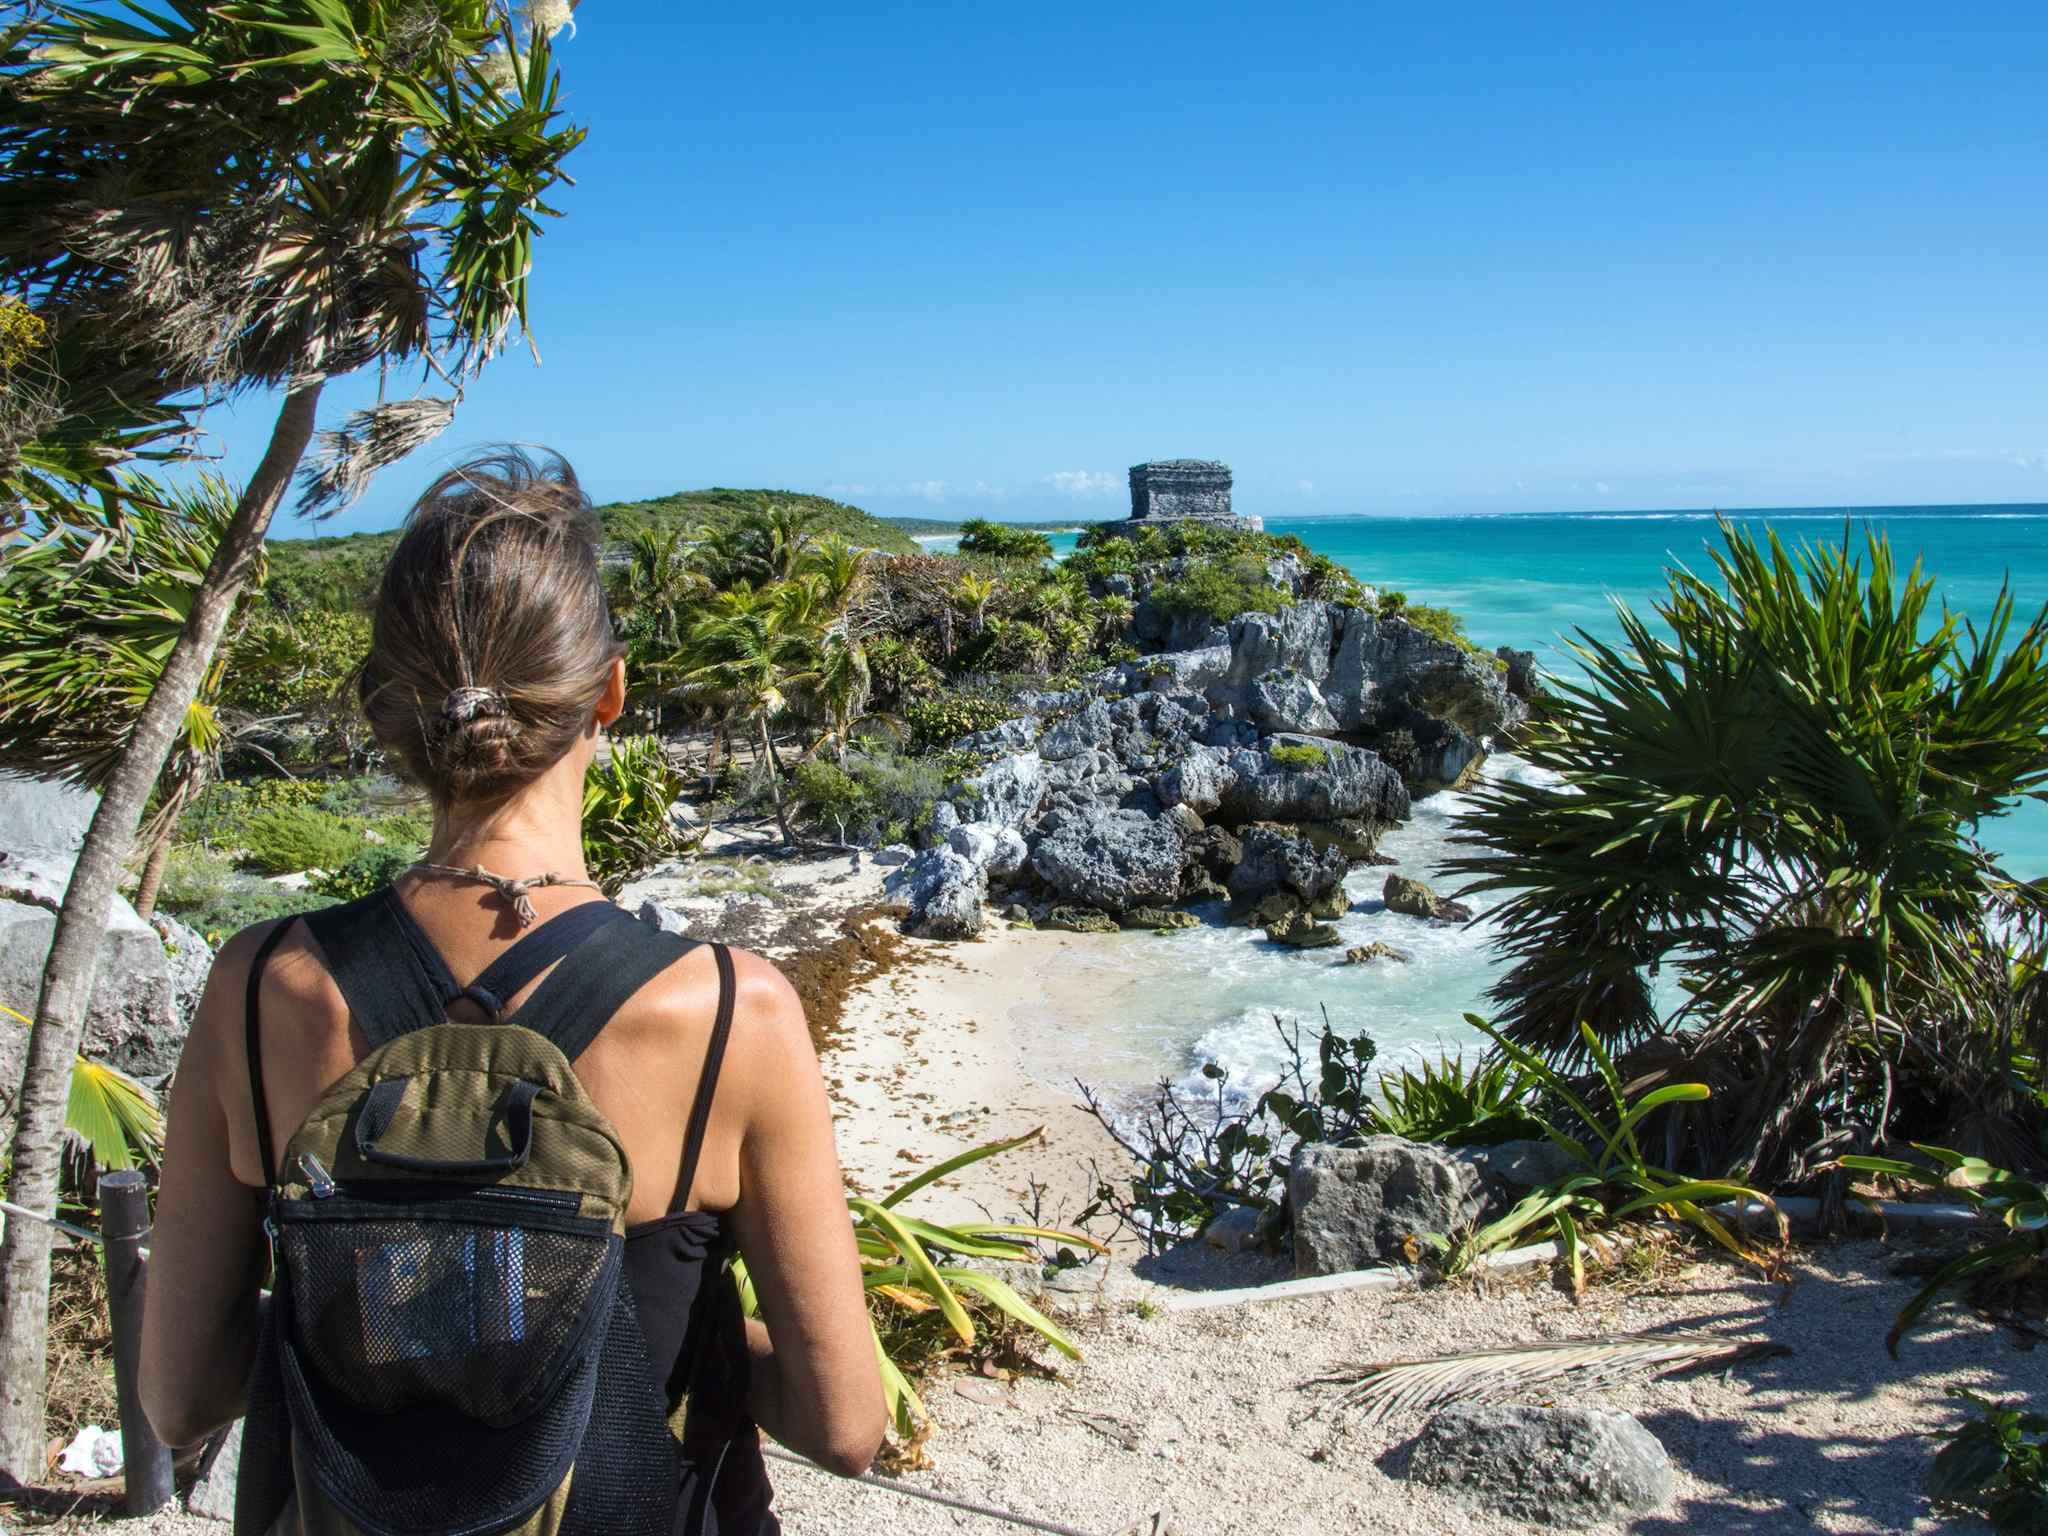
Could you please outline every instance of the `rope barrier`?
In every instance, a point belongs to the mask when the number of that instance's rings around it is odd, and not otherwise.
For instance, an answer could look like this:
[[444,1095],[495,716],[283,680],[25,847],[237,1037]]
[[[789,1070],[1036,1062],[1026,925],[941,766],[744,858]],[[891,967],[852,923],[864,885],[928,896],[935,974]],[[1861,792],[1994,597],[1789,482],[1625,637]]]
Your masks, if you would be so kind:
[[[1055,1536],[1092,1536],[1074,1527],[923,1489],[871,1472],[861,1475],[856,1481],[901,1495]],[[762,1449],[765,1456],[818,1470],[808,1459],[775,1445],[763,1442]]]
[[67,1222],[52,1215],[43,1215],[0,1198],[0,1212],[42,1223],[74,1236],[88,1240],[103,1247],[105,1238],[92,1230]]

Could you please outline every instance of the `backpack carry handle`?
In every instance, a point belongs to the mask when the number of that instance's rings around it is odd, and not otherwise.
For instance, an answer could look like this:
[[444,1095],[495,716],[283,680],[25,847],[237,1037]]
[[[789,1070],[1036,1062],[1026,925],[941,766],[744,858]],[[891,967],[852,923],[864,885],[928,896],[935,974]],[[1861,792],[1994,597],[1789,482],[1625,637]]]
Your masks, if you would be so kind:
[[487,1175],[510,1171],[525,1165],[531,1153],[534,1127],[533,1104],[543,1085],[526,1080],[513,1081],[502,1098],[499,1111],[506,1127],[508,1150],[471,1159],[441,1159],[388,1150],[378,1144],[390,1129],[412,1078],[396,1077],[377,1081],[366,1093],[355,1127],[355,1146],[366,1162],[412,1172],[440,1175]]

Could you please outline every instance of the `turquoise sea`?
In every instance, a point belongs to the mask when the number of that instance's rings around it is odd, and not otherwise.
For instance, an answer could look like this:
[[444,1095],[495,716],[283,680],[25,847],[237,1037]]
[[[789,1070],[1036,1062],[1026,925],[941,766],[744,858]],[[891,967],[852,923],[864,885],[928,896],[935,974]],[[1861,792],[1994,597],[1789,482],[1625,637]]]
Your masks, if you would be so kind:
[[[1385,870],[1360,870],[1349,883],[1357,905],[1339,924],[1346,946],[1381,939],[1412,955],[1409,965],[1333,966],[1330,951],[1297,953],[1216,922],[1182,936],[1127,935],[1102,947],[1086,980],[1107,1005],[1084,1022],[1055,1016],[1050,1003],[1025,1002],[1014,1011],[1021,1043],[1037,1074],[1059,1084],[1081,1078],[1130,1085],[1181,1075],[1213,1059],[1249,1085],[1281,1063],[1274,1018],[1315,1020],[1325,1008],[1339,1028],[1371,1032],[1386,1059],[1477,1042],[1462,1015],[1485,1011],[1484,994],[1497,973],[1486,924],[1450,929],[1384,912],[1377,901]],[[1672,564],[1709,570],[1708,548],[1717,541],[1716,513],[1700,511],[1412,517],[1368,516],[1268,519],[1269,532],[1297,535],[1368,583],[1457,611],[1476,642],[1535,650],[1553,671],[1574,666],[1559,637],[1579,628],[1617,640],[1613,598],[1647,612]],[[1948,605],[1973,618],[1988,612],[2003,582],[2010,582],[2025,620],[2048,598],[2048,505],[1766,510],[1731,514],[1740,522],[1773,529],[1789,544],[1841,539],[1844,528],[1881,527],[1900,556],[1922,558]],[[1383,845],[1405,873],[1433,879],[1459,798],[1442,794],[1426,801]],[[1981,829],[2017,876],[2048,876],[2048,806],[2029,805]],[[1519,760],[1500,754],[1487,767],[1495,775],[1532,772]],[[1071,549],[1075,535],[1056,536],[1056,553]]]

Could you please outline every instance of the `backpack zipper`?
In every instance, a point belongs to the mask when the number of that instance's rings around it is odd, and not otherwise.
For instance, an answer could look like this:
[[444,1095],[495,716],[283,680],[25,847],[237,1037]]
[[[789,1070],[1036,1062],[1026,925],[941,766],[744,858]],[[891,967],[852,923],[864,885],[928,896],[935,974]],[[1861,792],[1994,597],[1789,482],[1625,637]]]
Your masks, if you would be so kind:
[[313,1199],[323,1200],[335,1195],[337,1186],[331,1176],[316,1156],[309,1152],[299,1155],[299,1166],[307,1181]]

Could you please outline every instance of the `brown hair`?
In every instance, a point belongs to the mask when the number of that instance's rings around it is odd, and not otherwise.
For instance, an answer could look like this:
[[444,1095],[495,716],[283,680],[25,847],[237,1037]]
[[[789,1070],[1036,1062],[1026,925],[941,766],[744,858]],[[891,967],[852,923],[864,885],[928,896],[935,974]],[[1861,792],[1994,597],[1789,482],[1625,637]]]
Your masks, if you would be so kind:
[[599,571],[600,523],[567,462],[550,453],[540,460],[516,448],[498,448],[460,464],[436,480],[414,505],[384,574],[374,616],[371,646],[358,680],[360,700],[378,741],[437,803],[500,800],[542,774],[563,756],[587,727],[622,646],[615,640]]

